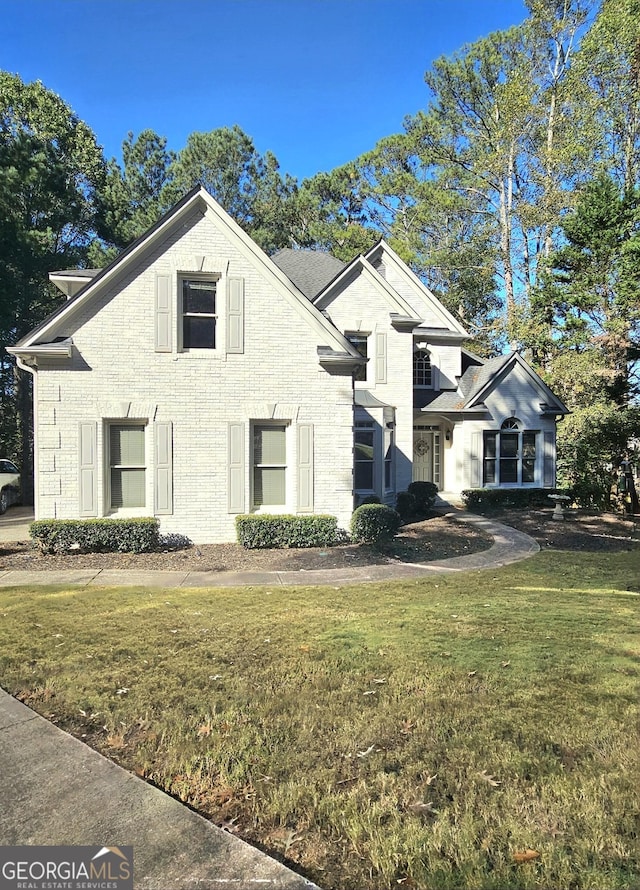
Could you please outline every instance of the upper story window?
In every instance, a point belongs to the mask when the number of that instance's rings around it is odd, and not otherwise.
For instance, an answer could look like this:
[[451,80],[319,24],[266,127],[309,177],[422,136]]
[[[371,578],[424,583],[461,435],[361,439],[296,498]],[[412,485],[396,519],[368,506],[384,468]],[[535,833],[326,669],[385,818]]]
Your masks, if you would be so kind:
[[[368,335],[359,333],[346,333],[345,337],[364,358],[368,358]],[[367,377],[367,365],[363,364],[354,370],[354,381],[366,381]]]
[[216,324],[217,320],[216,307],[216,292],[217,282],[215,278],[202,279],[198,278],[181,278],[182,349],[216,349]]
[[419,387],[431,388],[433,385],[433,371],[430,352],[425,347],[415,347],[413,358],[413,385]]

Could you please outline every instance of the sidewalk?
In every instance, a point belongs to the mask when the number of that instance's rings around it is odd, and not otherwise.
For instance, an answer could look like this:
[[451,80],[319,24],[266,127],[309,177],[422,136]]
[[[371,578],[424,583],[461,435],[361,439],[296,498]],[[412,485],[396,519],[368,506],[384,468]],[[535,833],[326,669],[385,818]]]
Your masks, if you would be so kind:
[[[135,571],[104,569],[84,569],[41,572],[10,570],[0,570],[0,587],[26,585],[63,584],[75,587],[106,586],[221,587],[274,585],[322,585],[341,586],[358,583],[420,578],[439,574],[497,567],[521,560],[538,552],[539,546],[533,538],[504,524],[473,514],[454,510],[448,515],[475,526],[493,536],[494,542],[490,548],[479,553],[421,564],[400,562],[388,564],[312,571],[278,572],[223,572]],[[4,540],[0,532],[0,541]]]

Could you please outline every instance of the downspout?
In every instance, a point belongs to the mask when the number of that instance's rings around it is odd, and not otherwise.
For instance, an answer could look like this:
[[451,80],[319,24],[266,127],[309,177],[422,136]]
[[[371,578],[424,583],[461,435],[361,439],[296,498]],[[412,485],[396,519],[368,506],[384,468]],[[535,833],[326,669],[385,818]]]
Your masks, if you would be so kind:
[[39,460],[38,459],[38,446],[37,431],[38,427],[37,416],[37,407],[38,401],[36,396],[37,374],[36,375],[37,366],[27,364],[21,357],[16,355],[16,363],[18,368],[23,371],[27,372],[33,376],[33,483],[34,505],[34,514],[37,519],[39,515],[39,496],[38,473]]

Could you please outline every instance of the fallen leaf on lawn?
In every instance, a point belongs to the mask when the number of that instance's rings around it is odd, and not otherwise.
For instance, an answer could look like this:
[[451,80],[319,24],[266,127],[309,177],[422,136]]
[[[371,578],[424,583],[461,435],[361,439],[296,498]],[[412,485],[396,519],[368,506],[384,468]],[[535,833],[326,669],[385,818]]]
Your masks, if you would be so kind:
[[407,809],[415,815],[433,816],[438,814],[438,810],[435,809],[432,802],[418,802],[408,805]]
[[416,724],[410,720],[404,719],[400,731],[401,734],[408,735],[412,732]]
[[506,668],[510,666],[511,664],[510,659],[509,661],[505,661],[501,662],[501,666],[504,668]]
[[375,745],[370,745],[366,750],[360,751],[357,752],[357,757],[362,758],[366,757],[367,756],[375,751]]
[[541,854],[537,851],[530,849],[525,850],[527,851],[517,852],[513,854],[513,861],[519,864],[530,862],[535,860],[539,858]]
[[451,652],[445,651],[441,653],[442,657],[451,657]]
[[364,696],[371,696],[376,694],[376,690],[368,690],[363,693]]
[[432,774],[434,775],[429,775],[426,780],[426,786],[430,786],[437,777],[438,774]]
[[479,778],[486,782],[493,787],[498,787],[501,783],[501,781],[495,779],[494,775],[488,774],[486,770],[483,770],[477,774]]
[[229,833],[237,833],[240,829],[236,826],[237,816],[227,820],[223,820],[218,826]]
[[125,695],[129,692],[129,688],[124,687],[117,690],[116,691],[116,695]]
[[372,681],[373,683],[381,685],[387,683],[386,678],[373,678]]
[[87,715],[86,711],[79,709],[79,713],[83,716],[86,717]]
[[202,737],[205,736],[209,736],[211,733],[211,724],[202,724],[198,730],[198,736]]
[[471,678],[473,677],[477,674],[477,670],[473,670],[473,671],[468,672],[468,677]]
[[303,652],[309,652],[311,647],[308,645],[300,645],[299,650]]
[[223,678],[223,675],[217,674],[213,675],[209,675],[209,679],[212,680],[219,680]]

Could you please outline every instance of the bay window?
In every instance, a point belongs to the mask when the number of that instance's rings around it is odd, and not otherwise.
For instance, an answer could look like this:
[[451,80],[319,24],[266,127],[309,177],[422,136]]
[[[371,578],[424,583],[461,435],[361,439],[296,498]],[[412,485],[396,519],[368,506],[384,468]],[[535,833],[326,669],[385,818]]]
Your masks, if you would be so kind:
[[483,485],[518,485],[535,483],[536,455],[536,431],[522,431],[520,422],[515,418],[509,418],[502,425],[499,431],[484,431],[483,471]]

